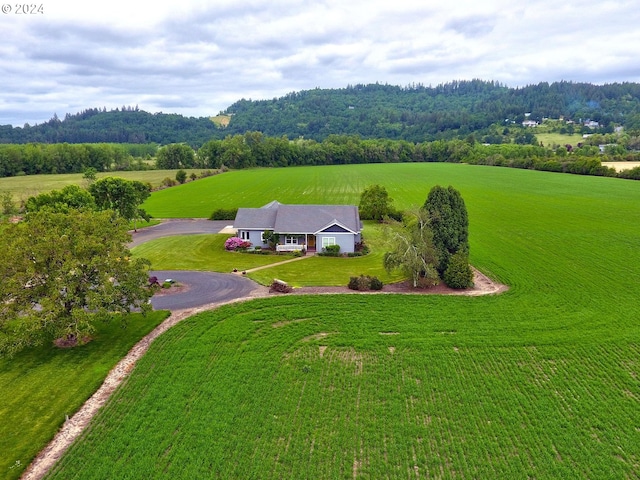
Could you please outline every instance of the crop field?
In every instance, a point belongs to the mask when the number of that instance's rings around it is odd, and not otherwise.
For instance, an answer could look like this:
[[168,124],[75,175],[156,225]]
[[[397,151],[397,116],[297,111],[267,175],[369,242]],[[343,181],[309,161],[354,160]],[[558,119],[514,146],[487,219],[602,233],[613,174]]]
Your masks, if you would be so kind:
[[634,169],[632,168],[640,167],[640,162],[634,161],[624,161],[622,162],[602,162],[602,165],[613,168],[618,172],[625,170]]
[[65,457],[51,478],[218,478],[223,479],[258,478],[632,478],[637,475],[640,450],[637,440],[640,416],[637,374],[640,367],[637,327],[602,329],[607,341],[592,337],[573,322],[554,322],[537,312],[528,320],[514,318],[513,304],[494,297],[480,300],[381,296],[319,296],[300,301],[286,297],[236,306],[194,317],[159,340],[89,431]]
[[[14,199],[19,200],[28,198],[35,195],[53,190],[59,190],[68,185],[72,184],[84,186],[83,174],[78,173],[76,174],[40,175],[30,175],[0,178],[0,192],[8,192],[14,195]],[[129,180],[136,180],[149,183],[155,187],[159,186],[166,177],[175,179],[176,170],[146,170],[142,171],[125,171],[101,172],[96,175],[97,178],[104,178],[109,176],[123,178]],[[195,169],[186,169],[188,174],[194,173],[198,174],[203,170]]]
[[192,317],[160,337],[86,433],[61,460],[50,478],[376,478],[640,478],[640,277],[640,184],[630,181],[498,168],[439,164],[401,164],[233,172],[154,194],[147,208],[155,213],[194,216],[217,207],[258,206],[274,199],[284,202],[357,202],[359,191],[373,182],[385,185],[400,208],[423,203],[431,184],[453,185],[462,192],[470,215],[472,264],[512,288],[502,295],[482,297],[375,295],[280,296],[228,306]]

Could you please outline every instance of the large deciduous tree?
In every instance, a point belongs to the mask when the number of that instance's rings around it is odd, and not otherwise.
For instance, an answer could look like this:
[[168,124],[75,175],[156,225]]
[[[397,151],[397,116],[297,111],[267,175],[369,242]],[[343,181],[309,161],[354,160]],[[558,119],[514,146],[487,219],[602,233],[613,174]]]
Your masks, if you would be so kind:
[[98,209],[103,210],[113,210],[123,218],[128,221],[134,221],[134,230],[136,220],[143,219],[148,221],[150,217],[146,211],[139,207],[150,195],[150,186],[146,183],[114,177],[107,177],[96,181],[89,186],[89,191],[94,198]]
[[25,207],[27,212],[31,213],[44,210],[57,213],[67,213],[71,210],[94,210],[97,208],[93,196],[86,190],[76,185],[69,185],[60,190],[56,190],[31,197],[27,200]]
[[431,229],[433,233],[433,242],[438,252],[439,260],[437,267],[439,274],[443,275],[449,265],[451,256],[459,252],[469,253],[468,234],[468,216],[465,203],[459,191],[452,186],[445,188],[436,184],[430,191],[424,205],[429,217]]
[[94,330],[95,322],[110,319],[113,314],[129,312],[136,308],[146,312],[151,308],[148,302],[151,293],[147,287],[149,262],[142,259],[132,259],[126,245],[131,238],[127,231],[127,224],[112,212],[83,212],[75,210],[66,213],[39,212],[28,214],[26,220],[17,224],[5,224],[0,227],[0,331],[0,353],[13,354],[24,348],[61,338],[73,343],[82,343]]
[[360,218],[368,220],[373,220],[382,221],[383,218],[391,214],[393,210],[392,205],[393,201],[390,197],[385,187],[375,184],[364,189],[361,195],[359,206]]
[[181,144],[171,144],[159,149],[156,156],[156,166],[160,169],[169,169],[192,168],[195,164],[195,152],[189,145]]

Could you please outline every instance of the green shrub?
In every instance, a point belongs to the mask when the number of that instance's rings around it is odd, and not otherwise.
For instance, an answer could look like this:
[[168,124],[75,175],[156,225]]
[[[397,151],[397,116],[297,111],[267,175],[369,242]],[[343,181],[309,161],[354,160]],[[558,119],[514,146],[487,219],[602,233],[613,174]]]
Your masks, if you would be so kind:
[[237,214],[238,208],[226,209],[220,208],[212,212],[209,218],[211,220],[234,220]]
[[175,180],[181,184],[183,184],[186,182],[187,176],[187,172],[184,170],[181,169],[177,171],[175,179],[177,179]]
[[333,256],[335,257],[340,256],[340,246],[338,245],[329,245],[327,246],[322,248],[322,252],[319,253],[319,255],[326,256]]
[[374,276],[375,277],[371,277],[370,288],[372,290],[377,291],[382,290],[383,286],[383,282],[376,277]]
[[176,180],[169,178],[171,177],[166,177],[161,181],[162,186],[167,187],[172,187],[177,185],[177,184]]
[[375,290],[377,291],[383,289],[383,283],[376,277],[372,277],[368,275],[361,275],[358,277],[350,277],[347,287],[352,290],[362,291]]
[[359,281],[359,277],[350,277],[347,287],[352,290],[359,290],[359,285],[360,285]]
[[361,255],[366,255],[370,253],[370,249],[369,249],[368,245],[365,244],[364,239],[362,241],[355,244],[355,253],[357,253]]
[[448,266],[443,275],[443,279],[448,287],[458,289],[464,289],[473,286],[473,272],[469,264],[468,256],[464,252],[459,252],[451,256]]

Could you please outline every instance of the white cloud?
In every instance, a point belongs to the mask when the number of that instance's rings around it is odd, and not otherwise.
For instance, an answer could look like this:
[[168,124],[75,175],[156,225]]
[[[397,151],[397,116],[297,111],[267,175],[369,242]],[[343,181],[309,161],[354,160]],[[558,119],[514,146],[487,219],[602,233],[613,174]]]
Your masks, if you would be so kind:
[[271,98],[299,89],[344,87],[349,84],[378,82],[405,85],[411,83],[436,84],[452,80],[477,78],[500,81],[513,86],[549,81],[568,80],[595,82],[640,81],[640,31],[637,26],[640,16],[632,1],[568,0],[564,2],[512,0],[438,2],[341,0],[312,1],[298,0],[226,0],[171,2],[163,0],[152,3],[116,1],[93,3],[64,0],[43,4],[44,14],[31,16],[1,15],[0,74],[3,89],[0,98],[0,124],[46,121],[55,112],[60,116],[90,107],[139,105],[141,109],[204,116],[216,113],[240,98]]

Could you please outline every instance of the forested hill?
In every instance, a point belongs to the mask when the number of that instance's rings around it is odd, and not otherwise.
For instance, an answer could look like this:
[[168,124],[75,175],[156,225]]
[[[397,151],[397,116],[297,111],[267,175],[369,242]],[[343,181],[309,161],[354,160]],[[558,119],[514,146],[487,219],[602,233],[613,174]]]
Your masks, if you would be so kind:
[[74,115],[67,114],[62,121],[56,116],[41,125],[18,127],[14,128],[10,125],[0,126],[0,143],[28,143],[32,142],[51,143],[153,143],[164,144],[184,142],[198,146],[214,137],[219,136],[216,125],[208,118],[186,117],[178,114],[150,113],[131,107],[125,107],[121,109],[111,110],[92,108]]
[[490,125],[510,121],[521,123],[527,113],[530,120],[562,117],[576,121],[590,119],[606,127],[612,123],[626,125],[635,129],[640,128],[640,83],[611,84],[600,86],[582,83],[562,82],[550,84],[544,83],[515,89],[503,86],[498,83],[474,80],[447,83],[433,88],[420,85],[404,87],[376,84],[351,86],[343,89],[324,90],[320,89],[292,93],[278,99],[257,101],[241,100],[230,106],[225,112],[232,115],[228,129],[233,133],[256,130],[270,136],[287,135],[291,138],[302,136],[319,140],[331,134],[357,134],[364,138],[381,138],[402,139],[415,142],[462,137],[474,132],[480,133]]
[[25,143],[32,142],[55,143],[94,143],[99,142],[164,144],[182,142],[198,147],[208,140],[249,131],[260,131],[269,136],[283,136],[321,140],[333,134],[351,134],[366,138],[402,139],[417,142],[464,137],[474,132],[481,134],[487,132],[490,125],[504,124],[505,120],[521,123],[527,113],[530,120],[562,117],[576,121],[595,120],[605,129],[612,129],[612,125],[622,125],[631,130],[640,130],[640,83],[596,85],[570,82],[542,83],[521,88],[509,88],[496,82],[473,80],[452,82],[434,87],[415,85],[403,87],[378,84],[348,86],[342,89],[319,89],[296,92],[270,100],[240,100],[226,109],[230,121],[227,127],[218,127],[211,119],[187,117],[175,114],[149,113],[131,107],[119,110],[89,109],[74,115],[67,114],[63,120],[56,117],[40,125],[19,127],[0,126],[0,143]]

